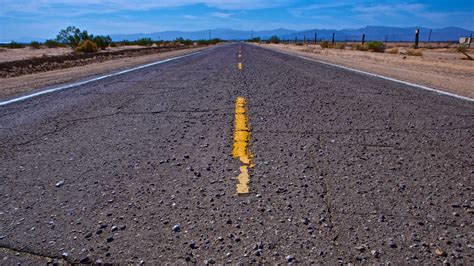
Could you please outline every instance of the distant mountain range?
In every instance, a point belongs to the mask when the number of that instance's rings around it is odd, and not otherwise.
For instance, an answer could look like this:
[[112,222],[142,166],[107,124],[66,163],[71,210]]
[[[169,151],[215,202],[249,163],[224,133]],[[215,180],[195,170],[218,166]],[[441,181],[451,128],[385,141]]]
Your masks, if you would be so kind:
[[125,40],[135,40],[141,38],[151,38],[155,40],[173,40],[179,37],[195,40],[199,39],[218,38],[226,40],[246,40],[252,37],[259,37],[263,39],[267,39],[274,35],[282,39],[295,39],[295,37],[300,40],[304,39],[305,37],[309,40],[314,40],[316,33],[318,40],[331,40],[334,32],[336,41],[351,40],[361,40],[362,34],[366,34],[366,40],[393,41],[413,41],[415,37],[415,30],[420,28],[420,41],[457,41],[461,37],[470,35],[472,31],[467,30],[462,28],[452,27],[437,29],[431,29],[419,27],[408,27],[404,28],[396,27],[374,26],[368,26],[360,29],[345,29],[341,30],[321,29],[317,29],[298,31],[284,29],[280,29],[261,31],[249,31],[226,29],[219,29],[189,32],[181,31],[170,31],[145,34],[115,34],[111,35],[112,39],[116,41]]
[[[200,40],[198,39],[218,38],[226,40],[246,40],[252,37],[259,37],[262,39],[267,39],[274,35],[286,40],[298,38],[300,41],[306,37],[309,40],[314,40],[316,33],[318,40],[331,40],[334,32],[336,41],[351,40],[361,40],[362,34],[366,34],[366,40],[393,41],[413,41],[415,36],[415,29],[420,28],[420,41],[457,41],[461,37],[468,37],[473,31],[456,27],[449,27],[437,29],[432,29],[420,27],[404,27],[368,26],[363,28],[355,29],[332,30],[330,29],[315,29],[299,31],[284,29],[280,29],[260,31],[250,31],[227,29],[219,29],[195,31],[168,31],[149,33],[123,34],[112,34],[110,35],[114,41],[128,40],[132,41],[142,38],[150,38],[154,40],[173,40],[180,37],[185,39]],[[19,42],[44,41],[44,39],[24,37],[13,40]],[[0,40],[6,42],[8,42],[12,40]]]

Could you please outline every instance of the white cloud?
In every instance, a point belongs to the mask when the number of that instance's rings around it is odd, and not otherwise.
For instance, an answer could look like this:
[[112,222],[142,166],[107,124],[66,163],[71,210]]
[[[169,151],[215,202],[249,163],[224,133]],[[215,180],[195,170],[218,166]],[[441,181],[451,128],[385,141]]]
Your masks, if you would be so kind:
[[34,1],[28,0],[2,0],[1,5],[0,14],[7,14],[11,12],[38,13],[43,13],[49,11],[69,9],[84,12],[96,13],[111,12],[129,10],[147,10],[178,7],[200,4],[217,9],[228,10],[244,10],[259,9],[277,7],[291,3],[291,0],[168,0],[154,1],[132,0],[45,0],[38,0]]
[[212,16],[220,18],[229,18],[234,14],[230,13],[216,12],[212,12],[214,13],[211,13],[211,17]]

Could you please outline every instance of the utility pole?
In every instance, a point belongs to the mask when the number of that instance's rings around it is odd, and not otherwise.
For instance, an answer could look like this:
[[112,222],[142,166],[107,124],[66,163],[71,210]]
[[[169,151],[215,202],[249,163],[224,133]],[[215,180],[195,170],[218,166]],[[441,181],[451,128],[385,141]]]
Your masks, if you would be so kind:
[[317,42],[317,33],[315,33],[314,43],[316,46]]
[[362,45],[366,44],[365,43],[365,32],[362,36]]
[[333,33],[332,36],[332,45],[334,45],[335,41],[335,33]]
[[419,34],[420,30],[418,29],[416,29],[415,41],[414,48],[417,49],[418,49],[419,41]]
[[428,37],[428,42],[431,42],[432,29],[430,29]]

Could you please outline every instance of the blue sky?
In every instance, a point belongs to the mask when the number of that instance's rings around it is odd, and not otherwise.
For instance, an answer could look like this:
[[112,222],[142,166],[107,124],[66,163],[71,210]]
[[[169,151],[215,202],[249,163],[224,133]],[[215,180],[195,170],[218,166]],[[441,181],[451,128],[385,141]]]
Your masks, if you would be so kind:
[[74,25],[95,34],[132,33],[145,33],[170,30],[180,30],[189,31],[220,28],[227,28],[247,30],[261,30],[283,28],[299,30],[308,29],[338,29],[363,27],[367,25],[400,26],[420,26],[434,28],[453,26],[474,29],[474,1],[469,0],[431,1],[354,1],[350,0],[328,1],[251,0],[161,0],[155,1],[123,0],[0,0],[0,41],[22,37],[54,38],[59,30],[69,25]]

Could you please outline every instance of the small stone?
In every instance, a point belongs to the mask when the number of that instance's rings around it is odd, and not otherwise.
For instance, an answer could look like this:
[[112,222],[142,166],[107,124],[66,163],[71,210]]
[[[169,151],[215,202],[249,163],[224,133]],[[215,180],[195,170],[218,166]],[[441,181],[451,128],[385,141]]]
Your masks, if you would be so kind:
[[85,237],[85,238],[89,238],[92,237],[92,233],[90,232],[86,234]]
[[125,230],[126,229],[126,225],[121,225],[117,228],[120,230]]
[[63,258],[67,258],[69,255],[69,253],[67,252],[63,252],[62,255]]
[[86,257],[81,258],[79,262],[82,264],[88,264],[92,261],[91,260],[89,256],[84,256]]
[[100,235],[101,233],[102,235],[103,230],[102,229],[98,229],[96,232],[96,234]]
[[393,239],[391,240],[389,240],[389,246],[392,248],[397,248],[397,245]]
[[225,222],[228,224],[232,224],[232,221],[233,220],[229,219]]
[[60,181],[55,184],[56,187],[60,187],[64,185],[65,181],[63,180]]
[[378,258],[380,257],[380,253],[376,250],[371,250],[371,253],[373,257]]
[[359,245],[361,246],[356,246],[355,249],[359,251],[363,251],[367,248],[363,245]]
[[115,239],[111,236],[106,239],[107,242],[111,242]]
[[101,224],[100,227],[100,229],[104,229],[109,225],[105,224]]
[[444,257],[447,256],[447,253],[440,249],[441,248],[436,248],[434,252],[434,253],[436,256],[440,256]]
[[179,224],[177,224],[173,226],[172,230],[175,232],[180,232],[181,230],[181,225]]
[[294,262],[295,258],[294,256],[290,255],[289,254],[286,258],[286,259],[288,263]]
[[96,265],[102,265],[103,264],[103,260],[101,259],[97,259],[95,262]]
[[116,226],[112,226],[111,229],[112,233],[113,232],[118,230],[118,227]]

